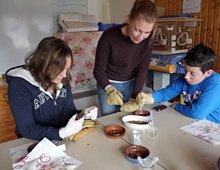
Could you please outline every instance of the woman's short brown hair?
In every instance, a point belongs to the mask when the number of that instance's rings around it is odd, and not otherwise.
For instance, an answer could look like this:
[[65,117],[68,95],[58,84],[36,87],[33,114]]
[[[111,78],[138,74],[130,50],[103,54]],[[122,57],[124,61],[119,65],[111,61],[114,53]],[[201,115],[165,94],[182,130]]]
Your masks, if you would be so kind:
[[[54,83],[51,81],[56,77],[64,70],[66,63],[66,59],[67,57],[71,57],[71,61],[73,61],[72,51],[71,50],[68,46],[63,40],[53,37],[47,37],[43,39],[42,39],[35,50],[35,51],[30,54],[25,60],[25,68],[29,70],[36,81],[41,84],[41,86],[47,90],[49,87],[54,86]],[[66,79],[63,80],[64,85],[68,84],[70,79],[71,79],[70,75],[68,72]],[[73,63],[71,63],[71,68],[73,65]]]

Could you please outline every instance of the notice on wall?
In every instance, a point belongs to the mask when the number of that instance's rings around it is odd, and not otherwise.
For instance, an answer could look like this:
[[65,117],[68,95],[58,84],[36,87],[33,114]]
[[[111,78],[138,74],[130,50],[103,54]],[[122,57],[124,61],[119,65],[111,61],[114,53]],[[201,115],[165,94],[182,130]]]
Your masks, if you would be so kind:
[[196,13],[200,12],[201,0],[183,0],[183,9],[182,13]]
[[57,24],[54,24],[54,31],[57,31],[58,27],[57,21],[60,14],[67,14],[78,13],[87,14],[88,12],[88,7],[87,2],[89,0],[52,0],[53,22]]

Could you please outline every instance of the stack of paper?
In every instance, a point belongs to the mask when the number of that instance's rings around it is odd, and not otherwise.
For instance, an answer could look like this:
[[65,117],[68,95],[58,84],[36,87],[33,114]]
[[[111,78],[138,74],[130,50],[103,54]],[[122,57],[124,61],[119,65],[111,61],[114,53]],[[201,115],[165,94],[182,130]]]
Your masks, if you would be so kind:
[[72,170],[79,166],[81,162],[71,157],[65,153],[63,151],[61,147],[58,147],[46,138],[43,139],[43,140],[38,143],[30,153],[27,153],[27,147],[31,145],[26,144],[19,147],[13,148],[11,150],[12,161],[12,165],[14,170],[18,169],[20,170],[33,169],[59,169]]
[[74,14],[60,14],[58,22],[61,27],[62,27],[64,33],[65,32],[71,32],[88,31],[98,31],[98,26],[94,16],[92,15],[86,14],[72,13]]
[[211,143],[216,144],[220,144],[220,125],[218,124],[205,119],[204,119],[197,121],[185,126],[179,128],[189,133],[194,135],[199,138],[203,139]]

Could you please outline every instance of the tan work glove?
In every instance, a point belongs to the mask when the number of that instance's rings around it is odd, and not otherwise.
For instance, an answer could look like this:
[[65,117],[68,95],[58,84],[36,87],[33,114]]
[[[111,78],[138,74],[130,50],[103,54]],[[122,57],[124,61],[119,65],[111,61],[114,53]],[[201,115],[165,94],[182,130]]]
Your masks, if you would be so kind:
[[141,92],[136,96],[136,100],[139,105],[149,104],[153,104],[154,103],[154,99],[151,93],[147,93]]
[[140,106],[138,104],[135,99],[131,99],[131,100],[122,105],[120,109],[121,112],[133,112],[139,110]]
[[123,105],[123,99],[122,101],[123,97],[122,94],[114,87],[111,85],[110,85],[105,88],[107,95],[107,103],[111,105]]

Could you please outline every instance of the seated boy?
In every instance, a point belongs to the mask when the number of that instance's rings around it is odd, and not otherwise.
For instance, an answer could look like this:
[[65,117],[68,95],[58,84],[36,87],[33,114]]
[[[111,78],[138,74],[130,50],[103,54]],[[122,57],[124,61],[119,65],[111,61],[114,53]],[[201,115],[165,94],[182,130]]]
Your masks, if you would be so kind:
[[182,94],[184,102],[183,104],[178,103],[173,106],[177,111],[186,116],[196,119],[206,119],[220,124],[220,75],[212,70],[214,66],[216,59],[216,55],[212,49],[202,44],[198,44],[188,52],[184,58],[181,62],[185,69],[185,75],[183,76],[166,87],[160,90],[147,94],[142,92],[137,95],[136,100],[133,100],[126,103],[121,107],[121,111],[130,112],[138,109],[140,105],[147,104],[151,104],[159,102],[168,101],[173,98],[181,94]]

